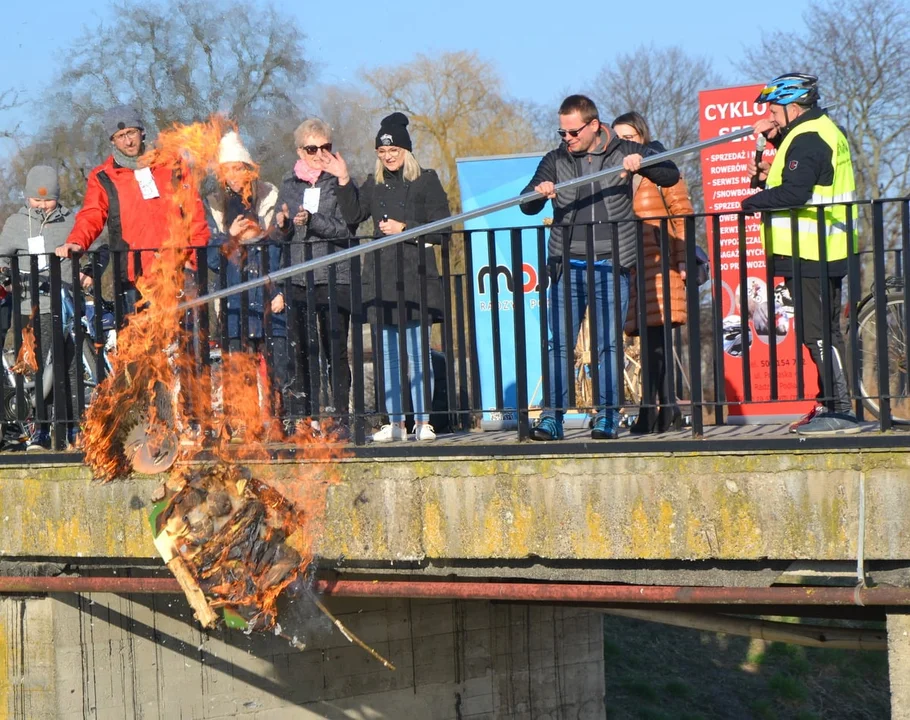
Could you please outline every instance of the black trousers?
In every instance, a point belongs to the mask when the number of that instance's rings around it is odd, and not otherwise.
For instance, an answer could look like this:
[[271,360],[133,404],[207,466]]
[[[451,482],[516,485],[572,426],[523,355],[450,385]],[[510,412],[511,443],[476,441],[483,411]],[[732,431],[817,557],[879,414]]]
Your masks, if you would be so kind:
[[[846,378],[846,345],[841,327],[843,288],[843,277],[828,278],[828,287],[824,290],[819,277],[802,277],[800,282],[802,308],[797,308],[796,318],[801,324],[803,340],[816,366],[818,373],[819,398],[828,398],[827,406],[837,412],[850,412],[851,408]],[[832,349],[831,356],[833,386],[826,388],[824,367],[826,351],[823,341],[826,324],[830,329]],[[784,283],[795,301],[795,280],[789,276]],[[829,314],[825,316],[822,301],[822,292],[828,292]]]
[[[343,416],[348,412],[351,381],[351,372],[348,354],[348,340],[351,316],[347,308],[339,304],[334,322],[334,331],[329,305],[319,292],[313,313],[308,311],[306,287],[294,286],[292,333],[297,332],[296,343],[292,343],[297,372],[292,383],[299,413],[304,416],[318,415],[320,408],[320,397],[326,397],[325,405]],[[320,380],[319,363],[320,350],[325,360],[329,387],[322,389]]]

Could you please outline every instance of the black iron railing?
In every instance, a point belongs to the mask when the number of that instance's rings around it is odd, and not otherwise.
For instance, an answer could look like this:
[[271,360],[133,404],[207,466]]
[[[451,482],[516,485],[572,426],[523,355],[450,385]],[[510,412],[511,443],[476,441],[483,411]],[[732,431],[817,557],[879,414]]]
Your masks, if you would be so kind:
[[[569,413],[582,424],[605,409],[597,398],[605,373],[621,379],[610,407],[629,419],[654,402],[638,396],[636,376],[648,377],[652,355],[648,333],[640,332],[636,349],[631,349],[622,329],[630,316],[648,326],[647,297],[655,295],[644,273],[630,273],[617,264],[596,265],[608,257],[618,258],[625,224],[577,225],[571,235],[586,238],[584,256],[573,256],[568,232],[560,248],[548,248],[548,227],[445,231],[435,247],[417,241],[417,266],[405,266],[402,243],[333,263],[319,284],[313,271],[282,279],[258,294],[250,289],[185,311],[185,324],[200,371],[206,373],[225,351],[261,352],[281,398],[272,410],[289,423],[304,421],[342,423],[356,445],[367,443],[373,430],[385,421],[382,327],[390,315],[377,309],[395,310],[398,357],[408,357],[402,317],[417,317],[425,341],[420,349],[423,368],[433,368],[417,387],[439,435],[489,428],[514,428],[517,441],[526,440],[536,415],[543,409]],[[772,257],[760,274],[747,266],[758,258],[747,240],[747,217],[735,217],[736,237],[720,231],[731,215],[699,215],[685,217],[686,324],[676,328],[665,312],[661,340],[667,350],[667,403],[681,407],[693,436],[702,435],[706,424],[740,423],[750,407],[787,408],[813,400],[814,367],[804,356],[802,277],[808,266],[794,257],[791,282],[783,289]],[[76,263],[70,277],[62,277],[60,261],[51,255],[42,271],[38,256],[8,257],[7,297],[2,306],[9,329],[4,356],[4,420],[31,433],[36,425],[53,428],[56,448],[66,447],[66,430],[77,427],[96,385],[105,380],[116,331],[136,309],[137,297],[129,278],[142,273],[140,252],[114,252],[104,276],[93,252],[82,258],[101,280],[85,295]],[[860,420],[876,418],[881,431],[909,420],[910,316],[905,310],[910,271],[910,210],[906,198],[856,203],[848,207],[847,233],[857,232],[858,248],[849,244],[843,290],[847,382],[854,411]],[[569,379],[564,408],[551,401],[556,378],[550,364],[554,321],[572,328],[580,278],[588,288],[609,280],[609,302],[588,305],[587,346],[582,356],[568,351],[561,371]],[[215,269],[207,248],[195,248],[196,269],[189,281],[202,293],[232,287],[225,261]],[[11,369],[21,354],[24,327],[34,329],[38,372],[22,374]],[[670,274],[673,239],[668,219],[660,219],[656,232],[663,278]],[[818,208],[820,286],[827,287],[836,274],[827,263],[823,206]],[[822,387],[832,387],[835,368],[830,327],[823,325]],[[240,262],[235,283],[272,273],[269,252],[259,252],[256,266]],[[410,424],[415,417],[406,361],[397,368],[402,406]],[[275,337],[280,326],[286,327],[289,358],[285,373],[276,373]],[[695,245],[706,247],[712,279],[700,288],[692,279],[699,260]],[[639,303],[621,317],[621,286],[634,283]],[[644,221],[635,220],[637,268],[645,265]],[[390,293],[378,254],[394,256],[394,292]],[[601,336],[615,338],[620,350],[600,364]],[[284,319],[276,317],[266,299],[280,291],[285,299]],[[831,317],[837,300],[822,292],[822,316]],[[350,391],[340,378],[346,347],[351,378]],[[673,306],[669,283],[663,283],[660,298],[665,309]],[[439,283],[440,308],[432,307],[432,283]],[[346,289],[338,283],[342,263],[352,283]],[[290,266],[289,246],[280,247],[281,267]],[[550,311],[555,298],[563,310],[559,319]],[[49,311],[41,313],[41,297],[49,298]],[[799,230],[795,210],[791,224],[795,237]],[[344,338],[344,316],[349,315],[349,331]],[[565,271],[579,260],[579,273]],[[550,291],[557,278],[560,297]],[[228,317],[237,319],[233,334]]]

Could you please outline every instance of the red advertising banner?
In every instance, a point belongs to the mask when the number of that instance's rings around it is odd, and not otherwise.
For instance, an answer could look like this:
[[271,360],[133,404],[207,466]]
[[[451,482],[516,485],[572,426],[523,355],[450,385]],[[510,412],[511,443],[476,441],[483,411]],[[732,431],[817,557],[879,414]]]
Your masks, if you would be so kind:
[[[750,188],[751,179],[746,167],[756,154],[755,139],[753,135],[703,150],[701,160],[705,209],[709,213],[730,213],[720,215],[720,267],[711,268],[720,274],[723,290],[722,298],[725,390],[729,406],[728,423],[780,422],[805,414],[813,402],[761,402],[771,400],[769,339],[775,338],[777,343],[778,400],[796,399],[796,345],[793,315],[793,302],[780,277],[774,279],[775,317],[769,318],[766,288],[766,262],[760,236],[760,216],[747,216],[745,220],[745,257],[747,265],[747,286],[741,287],[739,255],[739,220],[736,214],[745,198],[758,191]],[[763,85],[751,85],[700,91],[700,139],[704,140],[751,126],[768,113],[767,105],[754,102]],[[802,348],[804,355],[804,391],[806,397],[813,398],[817,390],[817,375],[808,351]],[[751,381],[751,404],[740,405],[744,398],[743,343],[748,343]],[[740,295],[744,290],[747,295],[748,317],[742,319]],[[713,227],[709,220],[707,227],[710,257],[713,265]],[[764,161],[773,161],[774,150],[769,144],[764,153]]]

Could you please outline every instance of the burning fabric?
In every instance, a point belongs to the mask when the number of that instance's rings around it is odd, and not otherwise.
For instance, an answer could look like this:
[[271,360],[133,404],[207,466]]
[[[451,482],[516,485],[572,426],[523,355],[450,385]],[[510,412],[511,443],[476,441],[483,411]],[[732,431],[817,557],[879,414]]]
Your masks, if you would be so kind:
[[38,368],[35,332],[33,326],[36,310],[33,309],[29,319],[29,323],[22,328],[22,342],[14,365],[10,368],[11,372],[22,375],[32,375],[37,372]]
[[[141,307],[118,334],[118,350],[112,359],[113,371],[97,389],[82,428],[86,462],[104,483],[136,472],[169,472],[159,492],[151,519],[156,547],[182,587],[201,624],[208,629],[218,624],[217,609],[222,609],[228,624],[251,631],[278,630],[276,604],[281,592],[306,572],[312,558],[310,548],[323,511],[325,488],[337,481],[337,467],[330,461],[344,454],[343,448],[315,436],[307,423],[287,438],[269,409],[276,406],[258,355],[234,352],[222,360],[219,380],[222,402],[214,402],[212,375],[190,351],[193,337],[179,303],[192,289],[193,250],[190,246],[192,213],[183,211],[198,202],[197,188],[208,173],[217,173],[219,144],[229,124],[217,118],[207,123],[176,127],[159,135],[155,149],[142,157],[141,166],[168,166],[175,181],[171,198],[176,206],[168,233],[150,269],[135,280]],[[279,437],[297,446],[294,478],[255,477],[241,462],[256,461],[261,474],[268,472],[269,451],[264,444]],[[313,594],[312,602],[348,637],[386,665],[391,665],[347,631]],[[257,167],[249,166],[242,180],[254,183]],[[173,467],[178,459],[197,461]]]
[[[151,519],[157,549],[170,568],[178,567],[176,574],[191,601],[201,624],[212,628],[217,620],[212,608],[224,607],[243,618],[248,628],[254,630],[273,629],[276,619],[275,603],[281,591],[297,577],[303,567],[308,544],[298,532],[303,524],[303,514],[278,492],[236,465],[220,463],[192,473],[178,490],[157,504]],[[197,588],[211,598],[202,605],[199,600]]]

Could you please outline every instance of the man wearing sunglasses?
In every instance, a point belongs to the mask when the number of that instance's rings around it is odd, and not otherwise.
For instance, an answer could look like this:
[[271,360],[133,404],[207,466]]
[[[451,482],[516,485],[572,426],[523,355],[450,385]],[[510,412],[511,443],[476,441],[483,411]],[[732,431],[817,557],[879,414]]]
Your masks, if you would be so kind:
[[[574,365],[574,347],[582,319],[590,303],[596,306],[599,387],[595,390],[597,414],[591,432],[592,439],[615,439],[618,425],[618,377],[616,373],[616,354],[621,342],[614,329],[623,325],[627,309],[629,288],[629,269],[635,266],[637,233],[632,201],[632,174],[639,173],[661,187],[673,186],[679,179],[679,170],[668,161],[641,169],[642,157],[656,153],[651,148],[615,137],[608,126],[600,123],[596,105],[585,95],[571,95],[565,99],[558,110],[560,146],[545,155],[523,193],[535,191],[542,196],[521,204],[522,211],[530,215],[540,212],[549,199],[553,205],[553,222],[548,243],[550,344],[549,349],[550,398],[545,399],[545,409],[529,433],[533,440],[558,440],[563,438],[563,415],[568,404],[569,367]],[[555,191],[556,184],[621,165],[625,172],[569,190]],[[594,254],[594,287],[588,287],[587,262],[589,246]],[[569,284],[571,328],[566,326],[565,283]],[[614,280],[619,282],[620,307],[614,303]],[[613,253],[613,229],[617,234],[618,258]]]

